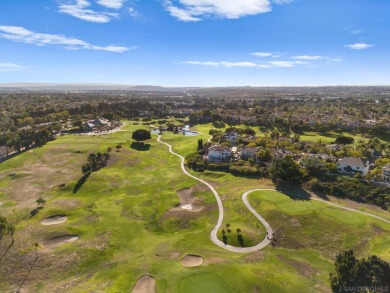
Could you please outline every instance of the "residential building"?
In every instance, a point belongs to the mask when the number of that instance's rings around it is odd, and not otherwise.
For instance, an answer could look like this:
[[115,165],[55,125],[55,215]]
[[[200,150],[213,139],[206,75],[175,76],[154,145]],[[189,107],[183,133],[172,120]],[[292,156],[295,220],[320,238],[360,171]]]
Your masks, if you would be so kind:
[[241,157],[241,159],[246,160],[250,159],[248,158],[257,159],[257,154],[259,151],[259,147],[245,147],[240,149]]
[[385,181],[390,182],[390,164],[385,165],[382,169],[382,179]]
[[363,178],[367,175],[369,168],[369,162],[364,160],[360,158],[349,157],[339,160],[337,163],[337,167],[339,172],[351,175],[357,174],[357,173],[362,175]]
[[208,149],[207,159],[211,161],[228,161],[232,156],[232,152],[230,148],[219,146],[213,146]]

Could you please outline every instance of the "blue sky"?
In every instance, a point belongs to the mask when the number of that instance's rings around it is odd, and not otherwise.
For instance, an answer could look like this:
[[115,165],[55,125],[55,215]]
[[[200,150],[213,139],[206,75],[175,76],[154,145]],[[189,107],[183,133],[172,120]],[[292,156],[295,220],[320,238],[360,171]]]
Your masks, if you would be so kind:
[[171,86],[216,86],[363,85],[390,85],[390,0],[33,0],[2,0],[0,4],[0,83],[27,82],[144,84]]

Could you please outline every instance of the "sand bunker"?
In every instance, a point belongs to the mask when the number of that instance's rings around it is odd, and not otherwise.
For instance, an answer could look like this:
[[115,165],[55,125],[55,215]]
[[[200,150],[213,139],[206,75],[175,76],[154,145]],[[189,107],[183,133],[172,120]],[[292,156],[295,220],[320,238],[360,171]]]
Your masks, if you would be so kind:
[[53,237],[47,240],[46,239],[45,245],[49,247],[59,246],[63,244],[73,242],[79,239],[79,236],[77,235],[63,235],[59,236]]
[[193,191],[193,188],[186,188],[184,189],[178,190],[176,193],[178,194],[180,201],[180,202],[175,208],[175,209],[188,210],[186,211],[198,212],[200,211],[205,207],[195,204],[196,198],[192,195]]
[[48,217],[47,217],[42,220],[41,223],[43,225],[54,225],[63,223],[67,221],[67,217],[64,215],[56,215]]
[[201,256],[197,255],[186,254],[183,258],[182,258],[180,262],[182,266],[187,267],[194,267],[199,266],[203,263],[203,259]]
[[132,293],[155,293],[155,279],[151,276],[147,275],[143,275],[145,276],[140,277],[134,287],[132,291]]

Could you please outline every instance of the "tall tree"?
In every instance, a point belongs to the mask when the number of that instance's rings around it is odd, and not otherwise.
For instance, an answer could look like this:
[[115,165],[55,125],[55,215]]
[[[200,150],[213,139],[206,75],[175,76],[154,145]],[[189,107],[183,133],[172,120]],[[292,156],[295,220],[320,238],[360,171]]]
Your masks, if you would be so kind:
[[151,139],[151,136],[150,131],[149,131],[142,129],[138,129],[134,131],[132,135],[132,139],[142,142],[146,140]]

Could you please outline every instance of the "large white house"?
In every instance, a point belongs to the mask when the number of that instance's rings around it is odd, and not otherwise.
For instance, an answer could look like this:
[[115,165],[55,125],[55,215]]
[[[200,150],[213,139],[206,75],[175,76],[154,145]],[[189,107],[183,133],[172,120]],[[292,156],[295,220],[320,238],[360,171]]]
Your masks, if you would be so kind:
[[241,159],[246,160],[250,158],[255,159],[257,158],[257,154],[259,151],[259,147],[245,147],[240,149],[241,157]]
[[385,165],[382,169],[382,179],[385,181],[390,182],[390,164]]
[[347,158],[341,159],[341,160],[337,162],[337,167],[339,172],[348,174],[353,175],[358,173],[362,175],[363,178],[367,175],[369,168],[369,162],[364,160],[360,158],[349,157]]
[[229,148],[220,146],[213,146],[208,149],[208,154],[207,156],[209,161],[225,161],[229,160],[232,156],[232,152]]

